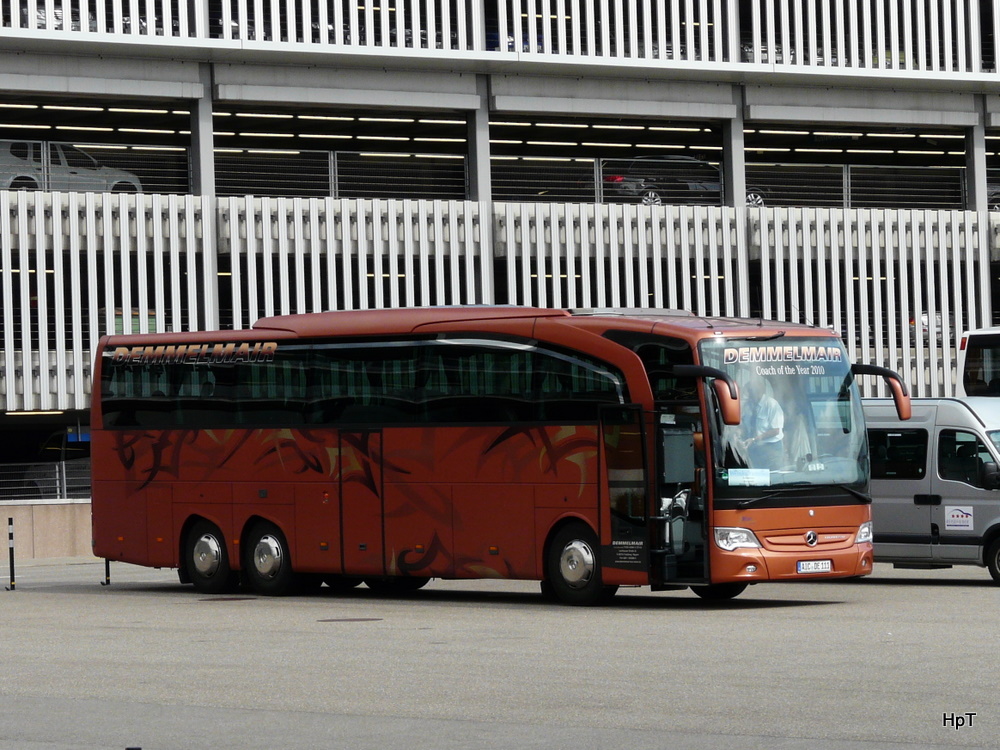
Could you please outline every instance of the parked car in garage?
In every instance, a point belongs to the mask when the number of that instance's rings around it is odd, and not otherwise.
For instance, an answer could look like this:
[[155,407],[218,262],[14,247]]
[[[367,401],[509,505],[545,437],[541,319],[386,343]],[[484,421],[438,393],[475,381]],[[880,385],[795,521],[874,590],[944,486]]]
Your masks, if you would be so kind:
[[0,189],[23,190],[37,190],[135,192],[141,191],[141,183],[137,176],[130,172],[105,166],[81,149],[69,144],[34,141],[0,141]]
[[1000,211],[1000,184],[989,184],[987,187],[987,195],[988,211]]
[[741,58],[744,62],[770,64],[791,64],[795,62],[795,54],[794,50],[789,50],[787,55],[780,45],[776,45],[772,48],[764,44],[759,48],[755,48],[751,42],[746,42],[741,45]]
[[[609,159],[602,162],[602,185],[605,199],[623,198],[637,200],[646,205],[670,204],[674,203],[720,205],[722,197],[722,175],[718,166],[693,157],[677,155],[653,155],[624,159]],[[765,190],[748,186],[746,192],[746,206],[763,206],[767,202]]]

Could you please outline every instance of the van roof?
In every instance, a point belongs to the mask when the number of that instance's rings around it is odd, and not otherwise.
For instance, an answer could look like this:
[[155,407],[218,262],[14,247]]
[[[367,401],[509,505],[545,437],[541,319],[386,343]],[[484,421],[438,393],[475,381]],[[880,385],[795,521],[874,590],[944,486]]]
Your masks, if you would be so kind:
[[[912,417],[908,422],[900,422],[901,426],[914,426],[934,418],[935,413],[943,407],[957,410],[964,409],[987,429],[1000,429],[1000,397],[971,397],[915,398],[911,399]],[[863,405],[867,419],[873,423],[898,421],[892,399],[879,398],[877,399],[863,399]]]

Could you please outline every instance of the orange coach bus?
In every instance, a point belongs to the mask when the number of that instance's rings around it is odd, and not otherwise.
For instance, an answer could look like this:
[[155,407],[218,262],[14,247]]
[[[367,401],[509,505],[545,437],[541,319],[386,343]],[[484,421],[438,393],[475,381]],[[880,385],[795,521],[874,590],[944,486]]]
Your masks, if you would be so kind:
[[290,315],[261,319],[249,330],[110,336],[99,341],[92,410],[93,531],[95,555],[141,565],[178,568],[181,580],[208,594],[229,591],[241,583],[258,593],[276,595],[326,585],[342,589],[364,584],[381,592],[413,591],[436,577],[540,580],[544,595],[569,604],[599,604],[622,586],[649,586],[653,591],[690,588],[705,599],[731,599],[752,583],[857,576],[872,572],[868,447],[855,373],[884,376],[904,417],[910,403],[901,380],[888,369],[850,364],[840,339],[828,330],[795,324],[703,317],[669,311],[573,311],[508,307],[447,307]]

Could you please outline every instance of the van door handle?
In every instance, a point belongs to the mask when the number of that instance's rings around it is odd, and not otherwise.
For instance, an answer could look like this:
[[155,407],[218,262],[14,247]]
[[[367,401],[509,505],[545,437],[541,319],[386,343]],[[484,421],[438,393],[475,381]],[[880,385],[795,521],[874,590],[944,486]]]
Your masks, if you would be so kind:
[[941,505],[942,500],[942,496],[937,494],[918,494],[914,496],[914,504],[918,505],[937,506]]

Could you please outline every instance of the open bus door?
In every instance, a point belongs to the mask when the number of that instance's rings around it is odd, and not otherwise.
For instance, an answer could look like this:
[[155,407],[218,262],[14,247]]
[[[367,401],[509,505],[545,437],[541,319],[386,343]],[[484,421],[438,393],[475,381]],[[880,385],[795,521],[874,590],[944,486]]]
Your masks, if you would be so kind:
[[604,522],[609,523],[609,533],[602,534],[602,567],[605,571],[605,581],[614,576],[616,583],[645,585],[650,567],[650,547],[647,457],[643,411],[638,404],[603,407],[600,412],[603,458],[602,464],[606,469],[607,504],[603,504],[608,515]]
[[[645,416],[638,405],[603,408],[601,416],[610,516],[610,545],[604,546],[604,568],[641,571],[655,590],[707,581],[707,514],[704,490],[704,470],[696,467],[696,430],[701,428],[696,418],[685,420],[682,415],[662,414],[660,424],[653,425],[656,435],[655,478],[649,482]],[[650,488],[656,492],[650,503],[648,496]]]
[[659,567],[662,583],[685,582],[703,582],[708,579],[707,560],[707,505],[705,493],[704,469],[697,466],[698,444],[697,435],[700,425],[679,419],[681,415],[661,414],[656,436],[656,484],[659,513],[655,520],[661,527],[661,546],[655,551],[662,561]]

